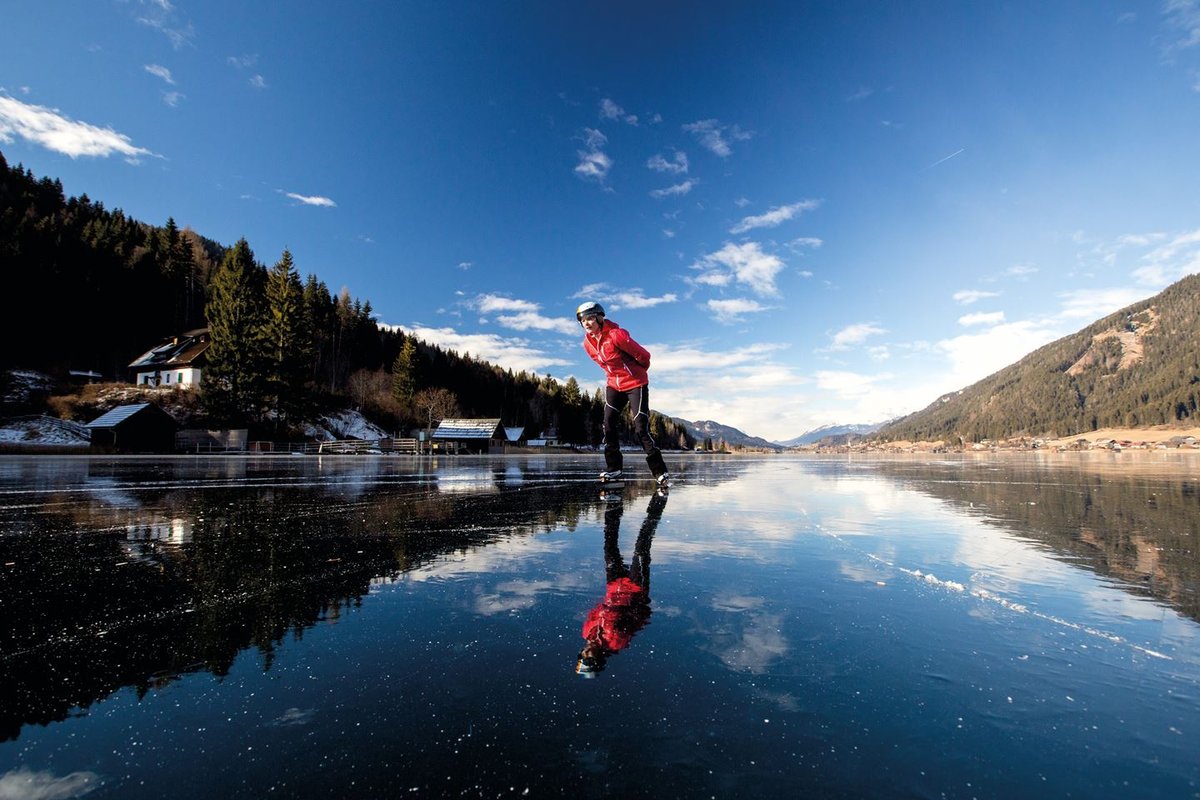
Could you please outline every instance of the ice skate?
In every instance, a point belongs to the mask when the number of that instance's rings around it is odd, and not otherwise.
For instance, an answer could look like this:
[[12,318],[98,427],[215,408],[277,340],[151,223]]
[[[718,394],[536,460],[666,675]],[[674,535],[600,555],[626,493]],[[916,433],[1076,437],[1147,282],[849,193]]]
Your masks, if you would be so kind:
[[622,469],[616,469],[618,470],[613,470],[601,472],[599,476],[599,480],[601,484],[617,483],[622,481]]

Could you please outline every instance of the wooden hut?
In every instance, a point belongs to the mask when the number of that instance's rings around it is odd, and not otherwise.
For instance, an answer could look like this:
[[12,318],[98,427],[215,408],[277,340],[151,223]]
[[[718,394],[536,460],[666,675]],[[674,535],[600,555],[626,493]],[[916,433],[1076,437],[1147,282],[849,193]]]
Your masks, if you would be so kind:
[[171,416],[154,404],[147,402],[116,407],[86,425],[90,433],[92,448],[111,452],[134,453],[173,453],[175,442],[175,434],[179,426]]

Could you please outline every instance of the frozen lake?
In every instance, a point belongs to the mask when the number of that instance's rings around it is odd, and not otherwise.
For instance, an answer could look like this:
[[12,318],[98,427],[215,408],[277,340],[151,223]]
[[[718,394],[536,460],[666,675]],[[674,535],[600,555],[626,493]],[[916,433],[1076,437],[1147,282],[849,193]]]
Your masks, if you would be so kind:
[[593,481],[600,459],[567,457],[414,459],[404,456],[175,458],[1,457],[0,465],[0,798],[425,797],[565,796],[574,797],[1195,797],[1200,791],[1200,460],[1181,453],[1030,455],[912,459],[669,457],[679,481],[665,497],[644,480],[602,499]]

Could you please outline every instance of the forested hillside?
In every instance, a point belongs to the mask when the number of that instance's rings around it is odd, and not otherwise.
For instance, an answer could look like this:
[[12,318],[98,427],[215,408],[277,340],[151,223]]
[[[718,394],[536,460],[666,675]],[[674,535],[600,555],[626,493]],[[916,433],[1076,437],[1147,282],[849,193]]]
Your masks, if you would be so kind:
[[1072,436],[1104,428],[1196,423],[1200,386],[1200,276],[1191,274],[1157,295],[1106,317],[1077,332],[1038,349],[1030,355],[959,392],[943,396],[928,407],[881,429],[874,438],[896,440],[938,440],[971,442],[1019,436]]
[[[457,415],[501,418],[505,425],[523,426],[534,436],[554,431],[566,443],[594,443],[599,440],[602,399],[581,392],[578,383],[506,370],[377,326],[368,300],[333,294],[314,273],[302,281],[291,254],[284,250],[269,268],[258,261],[246,239],[227,248],[169,219],[161,227],[138,221],[85,196],[66,198],[60,182],[8,164],[0,152],[0,255],[12,308],[0,317],[0,381],[11,368],[38,369],[65,383],[69,370],[95,371],[112,381],[130,381],[129,362],[165,339],[188,330],[210,328],[213,342],[194,425],[247,425],[265,436],[294,437],[302,422],[331,409],[352,405],[387,430],[406,430]],[[690,449],[695,444],[684,428],[655,412],[651,422],[662,447]]]

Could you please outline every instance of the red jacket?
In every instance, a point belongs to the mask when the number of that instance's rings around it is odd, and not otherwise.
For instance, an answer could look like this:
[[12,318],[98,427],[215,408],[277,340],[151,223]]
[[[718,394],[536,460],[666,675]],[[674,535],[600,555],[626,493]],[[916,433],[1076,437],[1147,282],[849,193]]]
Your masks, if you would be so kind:
[[585,640],[603,645],[608,651],[615,653],[625,648],[636,633],[647,624],[650,616],[649,601],[645,591],[628,577],[622,577],[607,584],[605,599],[594,607],[588,615],[583,625],[582,634]]
[[600,331],[596,336],[585,334],[583,344],[587,353],[606,373],[608,386],[619,391],[626,391],[649,384],[647,371],[650,365],[650,353],[633,340],[628,332],[613,322],[606,319]]

